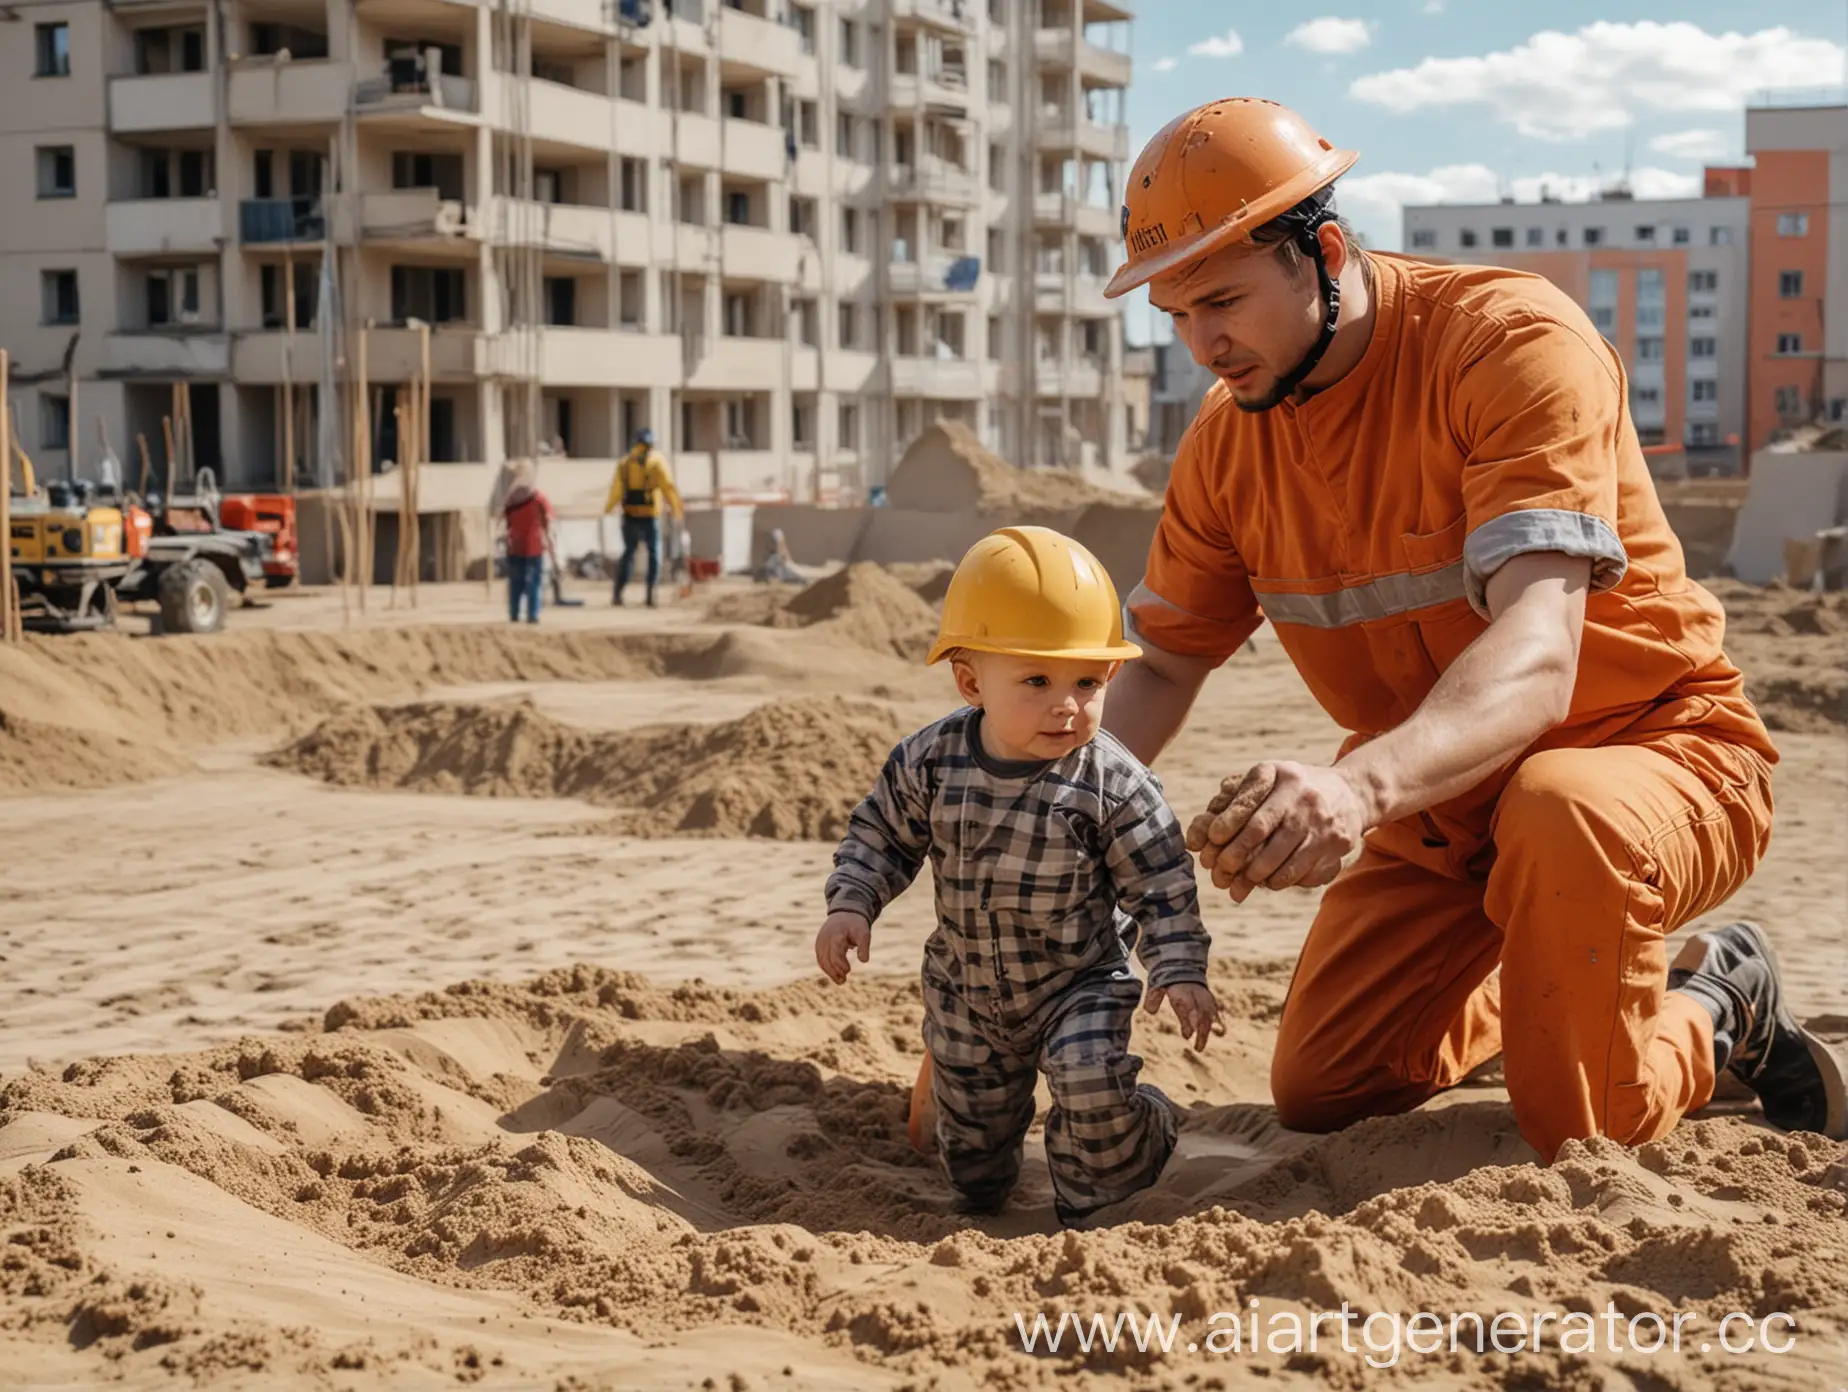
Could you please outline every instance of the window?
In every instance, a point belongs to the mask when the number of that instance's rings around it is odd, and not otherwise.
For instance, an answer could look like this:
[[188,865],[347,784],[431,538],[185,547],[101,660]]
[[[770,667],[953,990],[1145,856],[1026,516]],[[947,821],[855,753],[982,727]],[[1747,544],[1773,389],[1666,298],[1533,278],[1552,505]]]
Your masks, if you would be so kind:
[[639,159],[623,158],[620,163],[620,206],[623,211],[648,212],[647,188],[647,165]]
[[1777,234],[1781,237],[1807,237],[1809,223],[1807,212],[1781,213],[1777,219]]
[[49,325],[78,323],[79,318],[78,284],[76,272],[72,270],[48,270],[41,273],[42,322]]
[[1690,382],[1691,392],[1690,399],[1695,402],[1716,402],[1718,398],[1718,381],[1711,379],[1697,379]]
[[179,196],[183,198],[198,198],[208,196],[215,181],[212,174],[213,152],[208,150],[186,150],[179,153]]
[[39,448],[47,450],[62,450],[70,447],[70,418],[69,398],[63,395],[41,394],[39,398]]
[[618,322],[622,328],[639,329],[645,327],[645,285],[642,272],[633,270],[620,272],[618,286]]
[[1638,243],[1653,244],[1656,239],[1656,227],[1652,225],[1639,225],[1634,230],[1634,238]]
[[1717,356],[1717,339],[1709,336],[1696,336],[1689,339],[1689,353],[1691,358],[1704,359],[1710,359]]
[[743,293],[726,294],[723,303],[723,332],[730,337],[754,337],[755,320],[753,296]]
[[1714,422],[1703,422],[1701,423],[1692,423],[1688,426],[1685,444],[1693,447],[1714,446],[1719,444],[1719,425]]
[[1004,192],[1007,184],[1007,164],[1003,145],[991,142],[988,148],[988,182],[991,189],[998,192]]
[[1562,227],[1555,230],[1555,243],[1559,246],[1566,246],[1569,242],[1569,234],[1568,229]]
[[1783,271],[1779,273],[1778,291],[1780,298],[1798,298],[1803,295],[1804,273],[1800,271]]
[[1412,247],[1417,250],[1432,249],[1438,244],[1435,229],[1423,228],[1413,230],[1411,241]]
[[751,210],[751,200],[748,192],[732,190],[725,194],[725,221],[731,225],[747,226],[752,225]]
[[1660,337],[1638,337],[1637,342],[1637,360],[1644,362],[1659,362],[1664,360],[1665,341]]
[[838,347],[842,349],[856,349],[858,345],[858,319],[857,306],[850,303],[841,303],[838,307]]
[[837,440],[836,444],[839,449],[853,451],[859,449],[859,412],[857,404],[849,403],[841,403],[838,408]]
[[1645,268],[1638,271],[1636,285],[1638,299],[1660,300],[1665,293],[1665,274],[1660,268]]
[[1617,273],[1612,270],[1596,270],[1590,273],[1589,284],[1589,302],[1594,306],[1615,308],[1618,296],[1618,282]]
[[35,75],[41,77],[64,77],[70,75],[69,58],[69,32],[67,22],[36,24],[36,62]]
[[790,7],[789,14],[789,22],[799,35],[801,52],[812,57],[816,53],[815,42],[815,11],[811,6],[797,4]]
[[1660,389],[1653,387],[1633,387],[1631,393],[1632,406],[1655,406],[1660,404]]
[[860,251],[860,221],[858,211],[852,208],[843,208],[842,212],[841,239],[843,252],[857,255]]
[[1537,227],[1528,227],[1525,233],[1525,245],[1530,248],[1541,247],[1544,243],[1544,229]]
[[1492,246],[1499,248],[1512,248],[1515,243],[1514,232],[1513,228],[1494,228],[1491,233]]
[[1002,320],[1000,316],[989,316],[987,322],[987,356],[991,359],[1000,359],[1003,351],[1003,335]]
[[1614,337],[1616,328],[1616,309],[1611,306],[1593,306],[1590,311],[1590,316],[1595,328],[1606,338]]
[[54,146],[37,148],[37,192],[40,199],[76,197],[74,146]]
[[756,401],[753,397],[727,399],[724,403],[725,442],[726,448],[741,449],[756,449],[755,440]]
[[1690,229],[1684,226],[1677,226],[1672,229],[1672,243],[1677,246],[1690,244]]
[[1714,246],[1727,246],[1732,244],[1732,229],[1728,227],[1715,226],[1710,228],[1709,245]]
[[740,90],[734,90],[726,93],[726,115],[732,119],[743,120],[748,118],[748,109],[749,105],[747,92]]
[[791,196],[789,203],[789,229],[792,234],[804,236],[813,239],[818,236],[818,205],[815,199],[795,196]]
[[852,20],[844,17],[840,20],[838,61],[844,66],[858,68],[860,64],[859,53],[859,26]]
[[812,448],[814,444],[813,428],[814,410],[812,405],[805,403],[792,403],[792,441],[799,448]]
[[1711,305],[1694,305],[1689,308],[1688,318],[1692,321],[1702,321],[1711,320],[1716,317],[1715,307]]
[[1476,232],[1472,229],[1460,229],[1459,236],[1459,245],[1465,248],[1472,248],[1476,246],[1478,241]]
[[1638,303],[1635,322],[1638,329],[1659,329],[1664,326],[1665,314],[1661,303]]
[[1691,271],[1688,277],[1688,289],[1690,293],[1711,293],[1717,291],[1717,271]]
[[820,347],[818,302],[812,298],[803,298],[792,301],[792,314],[796,330],[796,340],[802,347],[815,348]]
[[1604,239],[1604,229],[1600,227],[1587,227],[1583,229],[1582,238],[1583,244],[1587,246],[1593,246],[1602,244]]
[[196,268],[150,271],[146,281],[146,314],[149,328],[167,327],[177,323],[196,322],[199,312],[199,276]]
[[413,317],[431,323],[453,322],[466,319],[466,276],[461,268],[395,265],[391,267],[391,314],[393,321],[401,323]]
[[820,149],[817,102],[810,100],[804,100],[796,102],[797,131],[798,142],[803,149]]
[[990,60],[987,66],[987,92],[989,103],[1005,103],[1007,95],[1007,74],[1005,64],[996,60]]
[[544,281],[544,296],[545,322],[550,325],[565,326],[575,325],[575,279],[570,277],[546,277]]
[[837,123],[835,147],[837,156],[848,159],[855,158],[855,126],[854,117],[849,113],[840,111],[837,115]]
[[1788,419],[1797,418],[1802,414],[1801,391],[1795,386],[1783,386],[1776,389],[1774,401],[1776,411],[1781,418]]
[[1800,333],[1779,333],[1776,339],[1776,353],[1781,354],[1797,354],[1802,352],[1802,337]]
[[[288,305],[282,265],[271,262],[260,265],[260,302],[263,328],[276,329],[285,326]],[[297,259],[294,266],[296,329],[306,329],[314,326],[316,297],[318,286],[318,267],[310,261]]]

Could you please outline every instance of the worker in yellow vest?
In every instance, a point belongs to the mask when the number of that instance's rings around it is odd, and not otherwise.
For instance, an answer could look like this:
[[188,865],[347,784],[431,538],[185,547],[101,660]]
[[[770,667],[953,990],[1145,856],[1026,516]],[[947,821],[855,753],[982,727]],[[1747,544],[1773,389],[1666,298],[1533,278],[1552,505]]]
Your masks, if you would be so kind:
[[659,576],[660,537],[659,532],[660,498],[665,495],[678,525],[684,518],[684,506],[663,456],[654,449],[654,435],[648,428],[637,432],[632,449],[619,462],[605,506],[605,514],[621,509],[623,547],[614,582],[613,604],[620,606],[631,575],[637,547],[647,547],[646,602],[651,608],[656,604],[655,591]]

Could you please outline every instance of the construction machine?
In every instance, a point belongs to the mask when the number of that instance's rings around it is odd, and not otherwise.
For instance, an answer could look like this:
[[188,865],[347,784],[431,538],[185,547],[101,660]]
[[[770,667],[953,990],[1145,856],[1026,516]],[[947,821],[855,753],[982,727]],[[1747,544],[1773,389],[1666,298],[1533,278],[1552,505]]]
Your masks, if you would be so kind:
[[[139,499],[112,481],[64,480],[38,485],[29,458],[16,448],[10,544],[23,628],[41,632],[72,632],[113,627],[121,602],[148,601],[158,605],[156,632],[209,633],[222,628],[234,593],[240,597],[253,587],[288,582],[295,572],[293,499],[261,499],[277,515],[273,526],[227,527],[224,504],[208,469],[200,470],[193,494]],[[232,510],[235,519],[264,523],[253,499],[245,495]],[[286,538],[286,555],[278,546]]]

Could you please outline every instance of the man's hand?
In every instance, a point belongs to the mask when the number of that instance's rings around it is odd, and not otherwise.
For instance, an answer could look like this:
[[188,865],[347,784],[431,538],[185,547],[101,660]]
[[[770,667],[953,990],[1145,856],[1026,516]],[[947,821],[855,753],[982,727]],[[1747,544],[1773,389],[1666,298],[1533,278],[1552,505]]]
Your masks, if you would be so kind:
[[1209,806],[1188,828],[1187,845],[1212,874],[1214,886],[1228,890],[1234,903],[1242,903],[1254,888],[1315,887],[1331,883],[1372,822],[1363,797],[1340,769],[1289,762],[1259,763],[1239,779],[1228,778]]
[[816,957],[821,970],[838,985],[845,982],[851,969],[849,949],[857,949],[858,959],[863,963],[868,961],[870,949],[870,925],[867,919],[858,913],[844,910],[830,913],[818,934],[815,946]]
[[1150,988],[1143,1008],[1151,1015],[1157,1015],[1164,1000],[1168,1001],[1180,1025],[1183,1038],[1188,1039],[1196,1052],[1202,1050],[1219,1016],[1219,1008],[1215,997],[1203,983],[1178,983],[1165,989]]

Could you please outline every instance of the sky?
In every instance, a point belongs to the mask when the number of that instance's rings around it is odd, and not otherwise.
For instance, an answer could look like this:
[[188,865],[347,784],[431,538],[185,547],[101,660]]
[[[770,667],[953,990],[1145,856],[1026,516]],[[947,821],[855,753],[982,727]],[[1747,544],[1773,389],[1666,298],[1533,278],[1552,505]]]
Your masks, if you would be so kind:
[[[1754,93],[1771,88],[1841,86],[1848,81],[1848,0],[1756,0],[1751,5],[1710,0],[1550,0],[1545,6],[1494,0],[1335,0],[1285,6],[1226,0],[1130,0],[1137,14],[1126,36],[1136,65],[1127,103],[1132,158],[1162,125],[1197,104],[1230,94],[1267,97],[1295,108],[1326,140],[1360,152],[1359,164],[1339,184],[1338,205],[1371,247],[1400,250],[1404,203],[1493,201],[1506,193],[1531,202],[1543,184],[1560,197],[1579,198],[1627,170],[1638,198],[1697,194],[1704,163],[1744,163],[1744,106]],[[1130,339],[1168,338],[1166,317],[1151,313],[1139,291],[1127,310]]]

